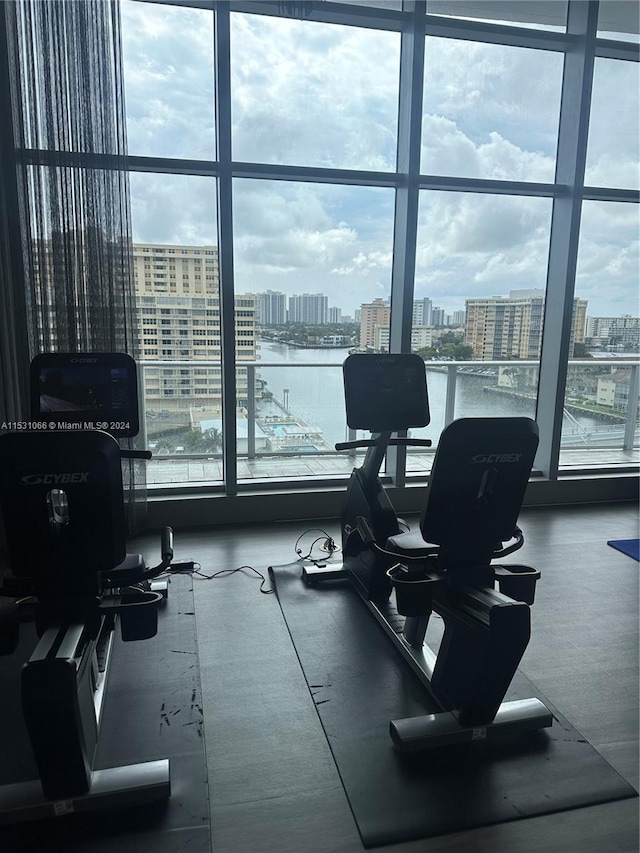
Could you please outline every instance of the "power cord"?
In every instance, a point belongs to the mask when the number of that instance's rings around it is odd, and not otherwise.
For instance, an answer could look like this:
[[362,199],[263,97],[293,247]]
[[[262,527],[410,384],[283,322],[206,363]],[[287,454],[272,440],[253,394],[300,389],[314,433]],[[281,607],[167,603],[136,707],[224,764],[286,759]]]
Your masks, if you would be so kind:
[[232,569],[221,570],[211,575],[206,575],[200,572],[196,572],[200,577],[206,580],[209,580],[226,575],[235,574],[233,573],[249,570],[259,577],[261,580],[259,591],[262,593],[267,595],[275,593],[275,588],[273,585],[268,589],[264,589],[264,585],[267,581],[264,575],[251,566],[247,565]]
[[245,565],[232,569],[223,569],[209,575],[201,571],[201,566],[198,562],[187,560],[176,560],[171,563],[165,573],[165,577],[174,574],[188,574],[204,580],[210,580],[239,572],[252,571],[261,581],[259,591],[264,594],[272,594],[276,591],[274,587],[267,589],[263,588],[268,579],[261,572],[249,565]]
[[[324,530],[320,528],[310,528],[302,533],[296,541],[294,548],[296,554],[299,560],[308,560],[315,564],[326,561],[326,556],[316,558],[313,555],[313,550],[316,546],[326,555],[332,556],[336,551],[341,550],[332,537]],[[307,554],[303,554],[303,550],[300,546],[301,540],[309,534],[314,532],[322,535],[314,538],[309,547]]]

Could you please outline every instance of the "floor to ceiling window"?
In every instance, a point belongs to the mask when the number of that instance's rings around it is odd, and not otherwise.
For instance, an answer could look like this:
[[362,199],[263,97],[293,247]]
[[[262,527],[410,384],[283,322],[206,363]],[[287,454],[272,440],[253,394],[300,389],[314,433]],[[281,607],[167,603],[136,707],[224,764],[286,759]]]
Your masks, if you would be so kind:
[[[234,268],[237,293],[246,293],[259,281],[266,290],[259,297],[259,336],[254,367],[246,366],[256,391],[250,407],[238,399],[238,429],[248,433],[249,424],[254,430],[253,447],[239,458],[239,479],[323,474],[328,454],[334,455],[334,444],[345,439],[346,431],[341,364],[354,342],[353,334],[362,327],[372,347],[388,351],[388,322],[377,327],[369,319],[376,313],[389,313],[393,226],[393,193],[392,189],[310,183],[239,179],[234,184]],[[356,311],[361,311],[361,322],[355,324]],[[380,327],[386,332],[386,338],[380,339]]]
[[[145,393],[147,440],[156,453],[148,478],[156,486],[206,484],[233,494],[258,482],[323,480],[348,473],[353,460],[336,455],[332,446],[347,437],[340,365],[350,350],[417,350],[427,361],[433,425],[421,433],[437,440],[442,427],[455,416],[523,413],[534,417],[546,393],[562,394],[564,405],[539,421],[548,434],[545,471],[637,465],[640,326],[638,299],[638,26],[633,3],[601,4],[598,18],[582,0],[539,4],[508,2],[260,2],[164,3],[121,0],[135,268]],[[563,97],[569,99],[565,56],[583,59],[577,116],[588,119],[588,136],[571,143]],[[573,318],[562,334],[544,326],[559,288]],[[553,207],[571,196],[578,210],[563,236]],[[429,470],[431,455],[408,455],[407,473],[418,475]],[[547,387],[554,358],[563,381],[560,390]]]
[[[349,351],[413,349],[427,360],[433,424],[421,433],[436,441],[443,426],[454,417],[498,413],[535,415],[539,396],[546,393],[539,383],[554,198],[566,192],[556,178],[565,51],[577,43],[576,26],[595,29],[595,20],[581,24],[572,4],[464,3],[261,3],[213,3],[207,8],[122,0],[134,236],[147,400],[147,434],[158,456],[149,476],[157,483],[217,483],[233,492],[247,482],[344,475],[352,462],[335,455],[333,444],[347,437],[340,366]],[[562,468],[625,464],[635,460],[639,336],[635,231],[638,165],[637,51],[628,18],[600,16],[599,30],[616,39],[626,59],[593,53],[593,94],[579,108],[592,111],[583,183],[623,193],[625,197],[584,200],[569,346],[559,346],[557,358],[569,357],[562,424],[551,450]],[[390,322],[393,310],[410,312],[410,339]],[[418,474],[430,468],[430,454],[409,455],[407,470]],[[169,253],[189,253],[189,268],[170,270]],[[224,332],[225,288],[234,319]],[[222,338],[233,329],[225,361]],[[230,240],[226,247],[219,230],[226,225]],[[223,396],[224,377],[234,396]],[[224,451],[236,458],[225,466]],[[578,252],[568,241],[562,251]]]
[[[156,461],[150,468],[152,482],[181,483],[196,479],[213,483],[222,481],[221,455],[223,443],[221,396],[222,386],[216,177],[203,170],[176,167],[178,160],[205,165],[215,160],[216,152],[214,78],[214,16],[211,10],[128,2],[121,4],[123,24],[123,63],[127,110],[128,153],[141,167],[130,172],[134,271],[141,341],[145,439]],[[150,158],[161,166],[149,168]]]
[[[425,296],[414,298],[412,349],[425,357],[432,416],[430,427],[415,434],[432,439],[435,445],[444,426],[457,417],[523,416],[535,417],[551,214],[551,199],[519,195],[423,190],[420,197],[416,267],[416,292]],[[409,469],[421,470],[429,461],[427,454],[410,454]]]

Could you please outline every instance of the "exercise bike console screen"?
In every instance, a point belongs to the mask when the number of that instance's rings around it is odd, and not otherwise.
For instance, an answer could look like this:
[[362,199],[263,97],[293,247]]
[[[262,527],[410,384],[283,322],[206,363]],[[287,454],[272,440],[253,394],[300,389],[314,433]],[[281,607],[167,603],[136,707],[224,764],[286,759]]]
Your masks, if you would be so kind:
[[347,423],[350,428],[368,430],[373,433],[390,431],[394,432],[428,425],[430,420],[424,360],[417,354],[363,354],[354,353],[345,360],[343,367]]
[[139,428],[137,378],[135,361],[125,353],[49,353],[37,355],[32,361],[30,381],[32,421],[43,423],[45,429],[97,429],[105,431],[116,437],[125,437],[137,435]]

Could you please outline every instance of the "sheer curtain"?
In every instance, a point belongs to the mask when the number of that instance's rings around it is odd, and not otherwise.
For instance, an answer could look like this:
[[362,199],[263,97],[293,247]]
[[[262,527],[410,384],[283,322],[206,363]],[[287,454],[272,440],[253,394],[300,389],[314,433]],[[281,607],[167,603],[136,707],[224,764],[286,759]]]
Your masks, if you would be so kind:
[[[3,372],[24,376],[24,341],[31,359],[37,352],[119,351],[138,357],[132,258],[128,175],[125,169],[126,131],[120,39],[119,3],[115,0],[88,0],[79,3],[62,0],[21,0],[2,4],[7,57],[5,88],[12,125],[12,141],[5,140],[2,173],[9,185],[9,203],[14,202],[20,227],[7,233],[12,252],[9,281],[2,280],[4,304],[9,299],[17,313],[22,347],[13,346],[8,364],[3,350]],[[123,466],[131,533],[143,526],[146,497],[143,464],[128,459]]]

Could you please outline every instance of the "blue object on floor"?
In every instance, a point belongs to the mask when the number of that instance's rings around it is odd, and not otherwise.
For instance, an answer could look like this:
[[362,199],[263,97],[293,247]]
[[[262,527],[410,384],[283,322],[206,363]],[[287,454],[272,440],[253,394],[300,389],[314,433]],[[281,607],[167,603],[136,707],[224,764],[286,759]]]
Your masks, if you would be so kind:
[[640,539],[636,538],[634,539],[612,540],[608,540],[607,544],[616,549],[640,562]]

